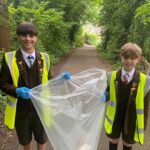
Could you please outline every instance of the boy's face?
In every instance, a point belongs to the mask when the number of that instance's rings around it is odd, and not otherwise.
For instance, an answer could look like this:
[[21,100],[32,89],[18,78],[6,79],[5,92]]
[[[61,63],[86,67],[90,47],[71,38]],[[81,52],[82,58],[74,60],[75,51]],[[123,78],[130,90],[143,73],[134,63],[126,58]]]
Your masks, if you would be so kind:
[[18,37],[22,47],[24,51],[28,53],[32,53],[34,51],[36,42],[37,42],[37,36],[28,34],[24,35],[19,35]]
[[130,72],[134,67],[135,69],[135,66],[139,63],[140,59],[140,57],[134,58],[124,58],[122,55],[121,57],[121,61],[124,68],[127,72]]

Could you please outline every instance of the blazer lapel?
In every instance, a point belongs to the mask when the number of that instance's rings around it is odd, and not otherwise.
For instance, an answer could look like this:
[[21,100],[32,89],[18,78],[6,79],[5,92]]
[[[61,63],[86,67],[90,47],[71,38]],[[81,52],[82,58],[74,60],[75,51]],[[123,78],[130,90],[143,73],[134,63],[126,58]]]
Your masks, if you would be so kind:
[[133,78],[131,82],[132,82],[131,85],[129,97],[129,103],[130,105],[131,101],[135,100],[136,96],[139,83],[140,78],[139,80],[140,77],[140,73],[139,72],[135,70],[135,72],[133,76]]
[[28,81],[26,69],[26,67],[25,69],[26,65],[22,55],[21,50],[18,50],[16,53],[16,63],[17,63],[20,74],[20,77],[21,75],[24,80],[27,86],[29,86]]

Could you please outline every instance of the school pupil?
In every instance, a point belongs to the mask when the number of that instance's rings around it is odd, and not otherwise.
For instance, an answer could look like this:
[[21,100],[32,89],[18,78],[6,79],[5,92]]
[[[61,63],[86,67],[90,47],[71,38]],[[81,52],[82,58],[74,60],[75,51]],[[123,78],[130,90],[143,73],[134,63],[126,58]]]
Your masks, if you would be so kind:
[[47,136],[44,129],[31,100],[30,99],[30,94],[31,89],[41,84],[47,82],[51,78],[50,71],[50,62],[48,54],[35,50],[35,46],[37,42],[38,34],[37,28],[33,24],[29,22],[24,22],[19,24],[16,30],[16,32],[20,45],[19,49],[15,51],[10,52],[6,52],[3,60],[1,69],[0,74],[0,89],[8,95],[8,99],[5,112],[4,124],[11,129],[15,128],[18,137],[19,143],[23,146],[24,150],[32,150],[32,144],[33,134],[37,144],[37,150],[45,150],[45,144],[47,141]]
[[127,43],[122,46],[120,53],[121,63],[122,61],[122,67],[118,70],[113,71],[108,73],[108,86],[107,91],[110,97],[109,99],[108,106],[104,123],[105,128],[109,141],[109,150],[117,150],[118,144],[120,139],[122,139],[123,146],[123,150],[132,150],[132,145],[137,142],[137,143],[144,144],[144,132],[146,128],[148,117],[148,107],[150,99],[150,77],[142,73],[136,69],[136,66],[140,61],[142,53],[142,49],[138,45],[134,43]]

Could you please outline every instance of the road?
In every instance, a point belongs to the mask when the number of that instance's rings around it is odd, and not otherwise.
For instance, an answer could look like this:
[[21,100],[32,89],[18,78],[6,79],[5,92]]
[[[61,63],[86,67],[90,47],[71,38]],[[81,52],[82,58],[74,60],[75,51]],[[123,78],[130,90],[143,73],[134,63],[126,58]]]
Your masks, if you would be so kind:
[[[84,70],[88,69],[92,67],[96,67],[109,71],[112,69],[112,63],[108,61],[101,58],[97,52],[95,48],[96,47],[86,45],[85,46],[74,51],[71,55],[61,62],[59,64],[55,65],[52,71],[54,75],[57,75],[65,71],[69,71],[73,74],[75,74]],[[150,121],[148,121],[148,128],[145,135],[145,145],[141,147],[140,145],[136,144],[133,147],[134,150],[148,150],[150,146]],[[102,130],[101,136],[99,141],[98,150],[108,150],[108,146],[109,144],[105,134],[104,127]],[[22,150],[21,146],[18,144],[17,139],[14,144],[11,148],[13,148],[9,150]],[[45,150],[53,150],[49,143],[47,145],[47,149]],[[122,150],[122,146],[121,141],[118,148],[118,150]],[[35,144],[34,142],[34,146],[35,148]]]

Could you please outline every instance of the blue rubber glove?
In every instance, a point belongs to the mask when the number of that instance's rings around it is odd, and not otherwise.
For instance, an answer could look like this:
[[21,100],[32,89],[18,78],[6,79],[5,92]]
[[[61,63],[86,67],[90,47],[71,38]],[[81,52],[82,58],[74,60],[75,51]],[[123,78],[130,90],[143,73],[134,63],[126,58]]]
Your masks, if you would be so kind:
[[19,87],[21,88],[17,88],[16,91],[17,96],[22,98],[23,99],[30,99],[30,95],[29,94],[31,91],[32,90],[26,87]]
[[62,73],[62,79],[70,80],[71,79],[71,75],[69,71],[65,71],[67,72]]
[[100,101],[105,103],[106,101],[106,97],[104,93],[100,95]]
[[107,91],[104,92],[104,93],[100,95],[100,100],[105,103],[106,102],[109,100],[109,95]]

